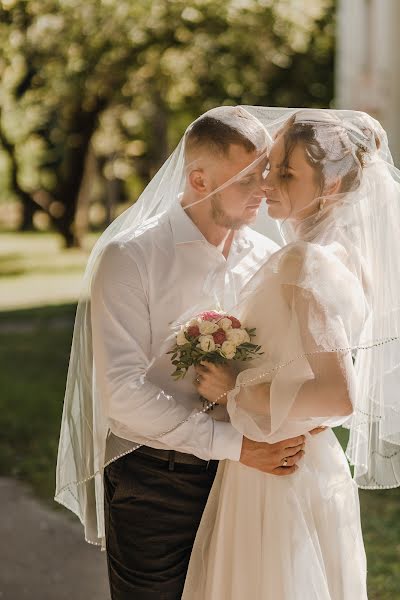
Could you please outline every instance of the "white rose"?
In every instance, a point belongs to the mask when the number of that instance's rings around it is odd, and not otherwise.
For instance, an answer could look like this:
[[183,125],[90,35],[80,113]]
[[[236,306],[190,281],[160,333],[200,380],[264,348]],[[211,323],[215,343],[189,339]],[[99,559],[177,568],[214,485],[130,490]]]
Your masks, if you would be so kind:
[[232,321],[227,317],[223,317],[218,323],[219,327],[223,329],[225,331],[232,329]]
[[201,321],[199,324],[199,329],[201,334],[207,336],[215,332],[220,328],[217,324],[210,321]]
[[200,322],[200,320],[198,317],[191,320],[186,324],[186,328],[188,328],[192,326],[198,326]]
[[198,347],[200,347],[202,351],[207,352],[209,352],[214,351],[216,346],[213,337],[210,335],[200,335],[199,340]]
[[236,353],[236,345],[231,341],[224,341],[221,347],[221,353],[226,357],[224,358],[230,359],[234,358],[234,357]]
[[232,329],[227,332],[226,331],[227,340],[232,342],[237,346],[243,343],[250,341],[250,337],[248,333],[243,329]]
[[188,343],[188,341],[183,330],[181,330],[177,335],[177,337],[176,342],[178,346],[182,346]]

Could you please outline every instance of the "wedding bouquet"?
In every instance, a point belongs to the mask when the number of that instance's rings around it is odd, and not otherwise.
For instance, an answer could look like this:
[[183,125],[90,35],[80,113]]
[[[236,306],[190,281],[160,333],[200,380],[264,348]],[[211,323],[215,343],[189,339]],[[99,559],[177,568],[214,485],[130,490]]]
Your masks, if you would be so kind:
[[176,379],[183,379],[191,366],[199,365],[203,360],[213,363],[225,364],[230,360],[249,361],[262,354],[260,346],[255,344],[250,341],[256,334],[256,330],[245,328],[237,318],[218,311],[208,311],[200,314],[182,326],[176,337],[176,342],[173,349],[167,353],[172,355],[171,360],[176,370],[171,374]]

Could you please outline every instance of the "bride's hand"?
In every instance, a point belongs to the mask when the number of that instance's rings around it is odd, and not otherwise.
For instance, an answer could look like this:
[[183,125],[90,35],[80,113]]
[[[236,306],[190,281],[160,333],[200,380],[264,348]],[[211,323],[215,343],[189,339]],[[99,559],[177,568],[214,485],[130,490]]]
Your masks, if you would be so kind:
[[218,402],[218,404],[227,404],[227,392],[235,387],[236,379],[236,375],[233,370],[229,365],[218,365],[204,361],[199,365],[195,367],[196,373],[196,377],[194,383],[200,395],[210,402]]

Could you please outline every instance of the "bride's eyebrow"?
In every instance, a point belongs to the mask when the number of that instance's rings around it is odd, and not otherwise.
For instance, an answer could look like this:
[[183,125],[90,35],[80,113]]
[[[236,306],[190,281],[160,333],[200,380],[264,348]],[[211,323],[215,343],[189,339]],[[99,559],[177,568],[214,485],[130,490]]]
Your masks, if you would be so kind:
[[[296,169],[292,167],[288,164],[282,163],[278,163],[280,164],[276,164],[276,168],[281,169],[283,168],[287,170],[296,171]],[[270,162],[270,166],[272,166],[271,164]]]

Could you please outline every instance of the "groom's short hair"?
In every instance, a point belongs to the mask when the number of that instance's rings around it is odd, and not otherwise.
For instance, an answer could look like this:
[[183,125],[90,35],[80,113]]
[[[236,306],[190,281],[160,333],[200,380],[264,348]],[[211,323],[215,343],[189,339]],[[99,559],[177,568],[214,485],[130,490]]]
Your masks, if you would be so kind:
[[248,152],[265,149],[268,141],[268,137],[264,128],[260,122],[246,111],[240,107],[223,106],[211,110],[201,116],[195,121],[191,125],[188,129],[185,136],[185,153],[186,157],[192,152],[198,150],[203,149],[216,154],[224,156],[228,154],[230,145],[234,144],[242,146]]

